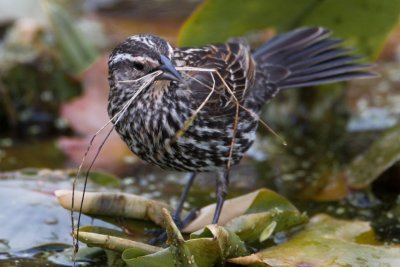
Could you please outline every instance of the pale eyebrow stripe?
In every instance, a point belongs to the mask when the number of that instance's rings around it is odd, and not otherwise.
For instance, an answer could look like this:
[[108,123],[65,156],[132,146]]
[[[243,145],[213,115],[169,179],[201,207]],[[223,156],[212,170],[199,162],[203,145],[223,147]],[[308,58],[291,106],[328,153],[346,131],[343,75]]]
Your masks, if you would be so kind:
[[158,61],[148,57],[138,56],[132,56],[131,54],[125,53],[121,53],[123,54],[119,54],[114,57],[111,62],[113,64],[126,60],[128,60],[132,62],[136,61],[141,62],[148,62],[154,65],[156,65],[160,64]]
[[126,60],[135,61],[133,60],[137,57],[133,57],[131,54],[125,53],[121,54],[118,54],[114,57],[113,57],[111,62],[114,63],[115,63]]

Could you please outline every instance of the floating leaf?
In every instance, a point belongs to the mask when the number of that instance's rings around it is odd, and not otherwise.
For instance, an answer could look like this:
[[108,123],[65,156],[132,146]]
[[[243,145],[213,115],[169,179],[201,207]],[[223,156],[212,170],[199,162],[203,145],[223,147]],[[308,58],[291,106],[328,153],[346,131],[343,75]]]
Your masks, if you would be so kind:
[[253,242],[258,241],[261,239],[265,240],[265,238],[261,238],[262,235],[265,234],[266,228],[271,227],[271,224],[276,224],[271,234],[274,233],[287,230],[295,226],[297,226],[307,222],[308,219],[306,215],[302,214],[297,211],[281,211],[276,209],[268,212],[259,213],[243,215],[236,218],[226,224],[225,227],[229,230],[237,234],[243,241],[248,242]]
[[248,254],[243,242],[234,234],[227,231],[221,227],[216,225],[210,225],[198,233],[193,235],[193,239],[185,241],[170,216],[167,212],[165,215],[166,221],[166,227],[168,235],[168,241],[170,247],[156,253],[143,256],[138,253],[136,249],[128,249],[124,251],[122,257],[128,266],[140,266],[147,267],[151,266],[164,267],[164,266],[171,267],[177,266],[206,267],[213,266],[216,264],[223,264],[226,257],[236,257]]
[[[186,259],[187,264],[191,264],[193,262],[199,267],[207,267],[212,266],[217,260],[220,254],[217,241],[210,238],[200,238],[202,239],[189,240],[184,243],[186,248],[191,252]],[[173,256],[175,253],[170,252],[170,247],[156,253],[143,256],[138,256],[137,252],[132,249],[126,249],[122,255],[122,258],[128,266],[137,267],[135,266],[148,267],[175,267],[175,260]]]
[[400,11],[400,0],[389,1],[357,0],[348,1],[344,0],[304,0],[300,1],[284,0],[272,0],[268,1],[260,0],[245,1],[237,0],[224,0],[214,1],[208,0],[198,8],[182,27],[179,39],[180,44],[185,46],[202,45],[211,42],[221,42],[236,36],[241,36],[251,31],[269,28],[275,28],[279,31],[287,31],[296,27],[313,25],[324,26],[333,30],[336,35],[346,39],[351,38],[354,44],[360,49],[362,54],[375,55],[385,39],[388,32],[396,25]]
[[[98,246],[110,250],[122,252],[122,259],[130,266],[188,266],[192,267],[211,266],[215,264],[222,264],[229,258],[249,255],[244,242],[264,241],[275,232],[286,230],[307,221],[307,217],[299,212],[288,200],[268,189],[261,189],[254,192],[233,199],[227,200],[221,215],[221,221],[226,223],[225,227],[214,225],[205,226],[210,222],[215,206],[211,205],[204,208],[200,211],[200,216],[195,220],[194,225],[203,229],[191,234],[190,240],[185,241],[182,235],[170,216],[165,204],[133,195],[118,193],[87,193],[83,205],[83,212],[96,216],[102,215],[107,217],[114,216],[130,218],[150,219],[160,225],[164,221],[168,236],[169,247],[163,250],[138,242],[118,231],[96,227],[82,227],[80,233],[79,240],[91,246]],[[71,191],[55,191],[59,201],[64,208],[71,208]],[[76,192],[75,210],[77,210],[82,196],[82,192]]]
[[198,231],[190,235],[191,239],[204,238],[211,238],[218,241],[219,248],[221,255],[220,253],[221,262],[228,258],[237,257],[234,255],[248,255],[248,251],[244,242],[234,233],[221,226],[213,224],[214,225],[209,225]]
[[[82,208],[82,212],[89,215],[98,215],[115,216],[123,218],[128,218],[150,220],[159,225],[163,225],[163,216],[162,209],[166,208],[170,209],[167,205],[161,202],[130,194],[122,193],[102,193],[86,192]],[[54,192],[60,204],[67,209],[71,209],[72,190],[58,190]],[[80,205],[83,195],[81,191],[75,191],[74,206],[74,211],[79,211]]]
[[[233,199],[227,200],[224,205],[219,222],[219,224],[224,225],[229,230],[239,235],[242,240],[249,242],[258,240],[260,235],[265,229],[269,225],[275,220],[278,224],[275,231],[282,231],[303,223],[307,222],[307,217],[299,212],[288,200],[273,191],[266,189],[261,189]],[[213,214],[215,210],[215,203],[201,209],[197,218],[184,228],[182,232],[193,232],[203,227],[211,222]]]
[[400,266],[400,247],[391,246],[375,246],[368,244],[358,243],[354,240],[359,240],[359,237],[371,231],[371,229],[368,222],[358,221],[350,221],[338,220],[325,215],[317,215],[311,219],[305,230],[299,233],[287,242],[280,245],[263,250],[258,253],[243,257],[227,260],[230,262],[243,265],[270,266],[268,267],[281,266],[289,267],[306,266],[363,266],[367,267],[372,266]]
[[131,248],[136,250],[138,254],[144,255],[153,253],[157,252],[161,250],[161,248],[153,246],[132,240],[133,239],[122,232],[115,230],[102,227],[86,226],[79,229],[79,240],[90,246],[94,246],[122,253],[125,249]]
[[177,267],[197,267],[194,257],[186,244],[184,239],[181,233],[176,225],[173,220],[171,216],[166,209],[163,209],[164,216],[165,220],[165,224],[167,235],[168,235],[167,244],[170,245],[169,250],[174,260],[174,265]]
[[[301,214],[288,200],[273,191],[266,189],[261,189],[251,193],[232,199],[227,200],[224,205],[219,222],[220,225],[225,225],[226,230],[236,234],[245,242],[254,242],[260,239],[260,235],[263,242],[266,238],[266,229],[275,223],[275,227],[271,230],[270,235],[277,232],[284,231],[307,222],[308,218],[305,214]],[[162,213],[164,208],[170,209],[166,204],[134,195],[121,193],[100,193],[86,192],[82,212],[88,215],[94,216],[114,224],[131,229],[129,222],[121,223],[118,221],[129,221],[129,219],[151,220],[158,225],[163,225],[163,218],[166,216]],[[201,209],[197,218],[181,231],[187,233],[192,233],[208,225],[211,221],[215,208],[215,203]],[[61,205],[67,209],[71,209],[71,203],[72,191],[60,190],[55,192]],[[82,192],[76,190],[75,197],[74,211],[78,211],[82,197]],[[120,218],[119,220],[111,220],[112,216]],[[174,232],[174,230],[169,229],[169,232]],[[137,226],[134,221],[133,227]]]
[[373,143],[367,151],[353,160],[349,166],[346,173],[349,186],[353,188],[359,189],[367,187],[370,184],[381,174],[395,163],[400,160],[400,125],[386,131],[377,141]]

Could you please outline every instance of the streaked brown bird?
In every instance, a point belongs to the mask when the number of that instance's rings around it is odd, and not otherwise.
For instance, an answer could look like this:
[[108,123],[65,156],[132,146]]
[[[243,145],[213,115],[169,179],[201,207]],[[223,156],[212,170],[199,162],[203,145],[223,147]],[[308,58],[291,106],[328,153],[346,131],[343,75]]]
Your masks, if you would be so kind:
[[[276,36],[253,52],[243,39],[233,39],[224,44],[217,44],[194,48],[175,48],[161,38],[150,35],[139,35],[130,37],[114,49],[109,59],[109,79],[110,87],[108,112],[114,123],[116,130],[134,153],[144,160],[165,169],[174,170],[191,173],[174,215],[175,220],[179,221],[182,206],[197,172],[217,172],[217,205],[212,222],[217,224],[227,192],[229,180],[229,167],[238,163],[255,139],[255,133],[258,126],[260,111],[264,104],[282,90],[356,79],[370,78],[376,76],[370,69],[371,65],[358,63],[361,57],[351,55],[351,49],[341,48],[342,40],[329,38],[330,30],[319,27],[299,29]],[[119,113],[125,107],[125,112]]]

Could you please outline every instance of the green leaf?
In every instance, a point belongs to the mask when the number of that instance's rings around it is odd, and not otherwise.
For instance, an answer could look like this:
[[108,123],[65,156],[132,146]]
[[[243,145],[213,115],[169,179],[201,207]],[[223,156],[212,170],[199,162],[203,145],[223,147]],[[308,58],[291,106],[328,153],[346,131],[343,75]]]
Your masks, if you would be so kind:
[[215,225],[209,225],[198,231],[190,235],[190,239],[207,238],[211,238],[217,241],[219,246],[221,262],[228,258],[237,257],[237,255],[248,255],[248,251],[245,244],[234,232],[230,231],[223,227],[213,224]]
[[371,184],[376,179],[387,169],[400,160],[400,125],[388,130],[376,141],[371,145],[367,151],[354,159],[350,164],[346,172],[348,183],[350,187],[358,189],[364,188]]
[[176,267],[197,267],[197,265],[193,255],[188,247],[185,243],[185,241],[181,233],[167,210],[163,209],[164,216],[165,220],[165,226],[168,238],[166,243],[170,245],[169,250],[172,255],[174,259],[174,263]]
[[165,249],[159,252],[145,256],[141,256],[140,254],[137,254],[136,250],[132,249],[128,249],[123,252],[122,257],[122,258],[128,266],[137,267],[135,266],[148,267],[174,267],[174,261],[172,255],[169,250],[170,249]]
[[253,31],[273,28],[280,32],[303,26],[323,26],[333,30],[336,36],[347,39],[351,39],[353,45],[359,49],[361,54],[376,56],[388,33],[398,21],[400,10],[400,0],[383,1],[369,0],[294,0],[250,0],[246,1],[236,0],[222,0],[214,1],[208,0],[198,8],[182,27],[179,38],[179,44],[187,46],[203,45],[212,42],[222,42],[231,37],[241,36]]
[[[239,236],[244,242],[253,242],[259,240],[262,233],[264,233],[263,240],[265,240],[265,229],[271,225],[271,223],[276,223],[276,225],[270,234],[287,230],[293,227],[307,222],[308,219],[306,215],[301,213],[284,197],[268,189],[263,188],[252,192],[226,201],[223,208],[219,222],[228,230]],[[198,217],[182,230],[185,232],[193,232],[209,224],[213,215],[215,208],[214,204],[202,208],[199,212]]]
[[186,265],[175,265],[178,264],[188,264],[186,266],[190,266],[207,267],[212,266],[216,262],[218,258],[220,253],[218,247],[218,242],[210,238],[200,238],[202,239],[189,240],[184,243],[184,247],[191,252],[186,255],[186,263],[177,263],[173,255],[176,255],[176,253],[171,251],[171,248],[167,248],[159,252],[143,256],[138,257],[132,249],[126,249],[122,255],[122,258],[128,266],[137,267],[135,266],[148,267],[167,267],[184,266]]
[[277,246],[269,248],[248,256],[227,260],[230,262],[243,265],[269,266],[267,267],[281,266],[289,267],[302,266],[362,266],[366,267],[385,266],[391,267],[400,266],[400,248],[395,246],[389,246],[385,245],[377,246],[360,242],[360,237],[372,232],[368,222],[358,221],[350,221],[338,220],[325,215],[318,215],[311,219],[310,223],[305,230],[299,233],[287,242]]
[[243,256],[248,254],[245,244],[233,233],[228,231],[222,227],[217,225],[209,225],[197,233],[192,235],[190,240],[185,241],[176,226],[168,212],[164,209],[165,220],[168,237],[168,243],[170,247],[156,253],[145,255],[138,254],[136,250],[130,249],[125,250],[122,257],[128,266],[142,266],[147,267],[151,266],[192,267],[206,267],[223,265],[226,258]]
[[269,211],[276,211],[274,210],[283,211],[297,211],[296,207],[292,204],[284,197],[273,191],[265,188],[262,188],[252,193],[257,193],[248,209],[247,208],[246,214]]
[[275,226],[270,234],[288,230],[293,227],[300,225],[308,221],[307,216],[296,211],[282,211],[277,210],[260,213],[248,214],[237,217],[225,225],[226,228],[231,231],[238,235],[242,240],[246,242],[264,241],[268,238],[264,235],[266,234],[266,229],[272,225],[270,224],[275,224]]

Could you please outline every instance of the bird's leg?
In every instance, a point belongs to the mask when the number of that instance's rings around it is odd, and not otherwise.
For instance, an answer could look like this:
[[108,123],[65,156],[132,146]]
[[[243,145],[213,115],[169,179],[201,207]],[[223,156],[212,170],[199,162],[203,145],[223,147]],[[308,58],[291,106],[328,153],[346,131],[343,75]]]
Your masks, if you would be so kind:
[[[182,229],[183,228],[196,217],[196,210],[192,209],[182,220],[181,215],[182,210],[190,189],[193,184],[194,180],[196,176],[196,173],[190,173],[188,177],[188,180],[180,197],[177,208],[174,212],[173,216],[172,216],[175,223],[177,225],[178,229]],[[167,235],[165,229],[160,229],[162,230],[147,230],[147,233],[156,236],[156,237],[150,240],[149,243],[153,245],[158,244],[163,242],[167,239]]]
[[228,189],[229,183],[229,170],[225,168],[221,171],[218,171],[217,186],[216,194],[217,198],[217,202],[215,211],[214,216],[212,222],[212,224],[217,224],[219,219]]
[[182,221],[181,216],[181,214],[182,210],[190,189],[193,184],[194,180],[196,176],[195,172],[189,174],[188,180],[180,197],[178,204],[172,217],[178,228],[182,228],[188,223],[195,218],[195,213],[193,209]]

